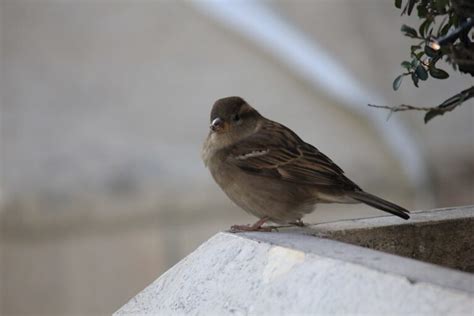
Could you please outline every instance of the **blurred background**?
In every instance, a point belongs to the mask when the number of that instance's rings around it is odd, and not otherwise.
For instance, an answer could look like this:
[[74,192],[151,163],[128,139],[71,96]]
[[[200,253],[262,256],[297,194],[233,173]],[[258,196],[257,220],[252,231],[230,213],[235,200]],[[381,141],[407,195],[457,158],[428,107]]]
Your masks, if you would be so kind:
[[[474,115],[473,100],[425,125],[422,113],[408,112],[393,115],[388,121],[386,111],[367,107],[366,103],[434,105],[474,84],[472,77],[450,71],[449,81],[429,80],[418,89],[406,80],[398,92],[392,91],[392,81],[402,70],[399,63],[408,57],[411,41],[399,32],[402,22],[417,25],[418,19],[402,17],[391,1],[364,0],[314,1],[210,1],[2,0],[0,4],[1,170],[0,203],[0,315],[110,314],[210,236],[235,224],[251,223],[256,220],[233,205],[214,183],[200,159],[201,145],[207,134],[210,107],[218,97],[241,95],[265,116],[285,124],[329,156],[345,170],[347,175],[367,190],[412,209],[420,210],[474,203]],[[362,205],[321,205],[305,221],[314,223],[341,219],[385,215]]]

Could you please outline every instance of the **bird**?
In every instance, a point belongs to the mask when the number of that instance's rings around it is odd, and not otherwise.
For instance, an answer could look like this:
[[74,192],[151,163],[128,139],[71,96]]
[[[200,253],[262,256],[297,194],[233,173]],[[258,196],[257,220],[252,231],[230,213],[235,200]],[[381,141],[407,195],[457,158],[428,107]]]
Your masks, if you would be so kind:
[[231,225],[231,231],[271,231],[273,226],[264,226],[268,221],[278,224],[304,226],[303,216],[313,211],[318,203],[362,203],[405,219],[409,219],[408,210],[363,190],[345,175],[343,170],[328,157],[312,145],[302,140],[297,134],[287,127],[263,116],[242,98],[237,96],[232,96],[219,99],[213,104],[210,116],[210,129],[202,149],[202,159],[217,184],[234,203],[248,213],[257,217],[258,221],[251,225]]

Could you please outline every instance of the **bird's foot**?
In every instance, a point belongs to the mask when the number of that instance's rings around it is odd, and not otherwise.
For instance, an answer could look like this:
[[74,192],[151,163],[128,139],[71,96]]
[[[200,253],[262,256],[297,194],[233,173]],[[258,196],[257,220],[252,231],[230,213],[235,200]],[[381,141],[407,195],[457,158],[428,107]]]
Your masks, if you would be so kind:
[[266,232],[270,232],[274,230],[277,230],[277,228],[273,226],[267,226],[263,227],[262,225],[267,221],[270,219],[268,217],[264,217],[255,223],[251,225],[235,225],[231,226],[231,232],[248,232],[253,231]]
[[288,223],[291,225],[297,226],[300,227],[304,227],[307,225],[304,223],[303,222],[300,218],[300,220],[298,220],[294,222]]
[[265,226],[255,227],[252,225],[232,225],[230,229],[231,232],[270,232],[274,230],[277,230],[277,228],[273,226]]

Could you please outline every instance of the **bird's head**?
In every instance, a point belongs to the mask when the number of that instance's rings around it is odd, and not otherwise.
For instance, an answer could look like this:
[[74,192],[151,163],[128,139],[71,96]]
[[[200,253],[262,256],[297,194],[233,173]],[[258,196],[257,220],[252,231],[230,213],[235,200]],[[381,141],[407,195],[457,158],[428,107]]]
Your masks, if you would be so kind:
[[262,116],[244,100],[239,97],[228,97],[217,100],[213,105],[210,116],[210,125],[211,133],[216,135],[213,137],[236,141],[246,137],[255,131]]

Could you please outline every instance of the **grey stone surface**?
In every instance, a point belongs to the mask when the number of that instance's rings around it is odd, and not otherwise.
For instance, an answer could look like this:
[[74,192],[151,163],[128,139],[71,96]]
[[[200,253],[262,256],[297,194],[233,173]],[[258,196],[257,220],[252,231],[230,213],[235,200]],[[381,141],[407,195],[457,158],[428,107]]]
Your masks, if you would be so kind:
[[340,221],[313,225],[309,225],[303,230],[297,230],[290,228],[283,230],[325,237],[369,248],[440,265],[468,272],[474,272],[474,254],[471,250],[474,240],[473,228],[474,222],[474,206],[465,206],[412,213],[409,221],[404,221],[392,216],[384,216],[371,218]]
[[412,314],[421,315],[472,314],[474,307],[474,275],[423,262],[331,240],[312,236],[304,233],[288,232],[266,233],[219,233],[164,274],[115,313],[115,315],[142,314],[197,314],[214,315],[231,314],[244,315],[248,314],[275,315],[302,314]]

